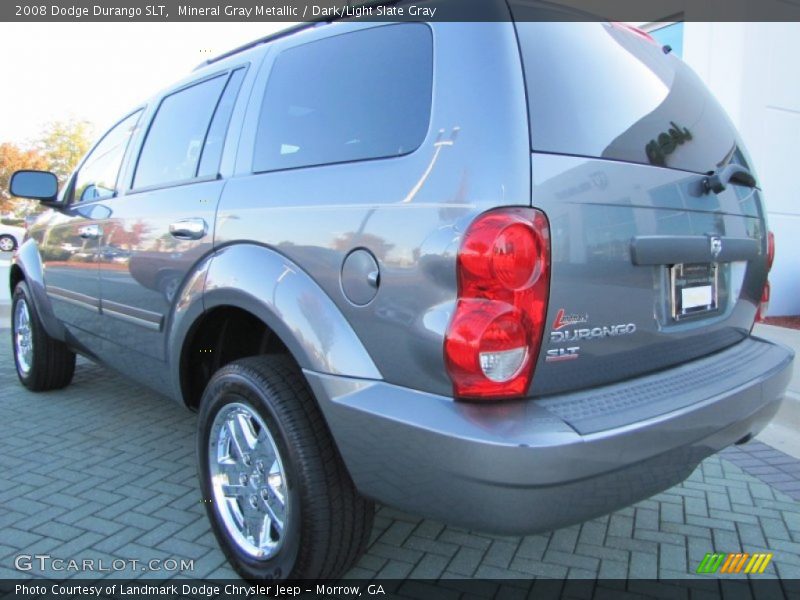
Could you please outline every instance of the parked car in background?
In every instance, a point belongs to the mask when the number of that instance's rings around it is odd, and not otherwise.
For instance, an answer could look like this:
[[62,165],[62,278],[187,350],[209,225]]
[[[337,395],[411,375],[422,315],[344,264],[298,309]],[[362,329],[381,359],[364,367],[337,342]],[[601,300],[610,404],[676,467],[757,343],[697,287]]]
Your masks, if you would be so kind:
[[200,488],[212,529],[232,565],[246,578],[338,578],[359,558],[370,538],[374,501],[472,529],[523,535],[579,522],[637,502],[683,481],[708,455],[755,436],[777,412],[792,372],[792,351],[750,335],[772,258],[760,189],[739,135],[704,85],[688,67],[642,32],[613,23],[546,22],[379,23],[343,22],[301,26],[215,58],[118,121],[86,156],[59,196],[53,173],[18,172],[12,180],[12,194],[40,199],[54,211],[32,227],[11,268],[14,361],[21,384],[34,391],[62,388],[71,382],[78,352],[112,367],[199,413],[197,447]]
[[26,231],[24,227],[9,225],[0,222],[0,251],[5,252],[11,252],[17,249],[21,244],[25,236]]

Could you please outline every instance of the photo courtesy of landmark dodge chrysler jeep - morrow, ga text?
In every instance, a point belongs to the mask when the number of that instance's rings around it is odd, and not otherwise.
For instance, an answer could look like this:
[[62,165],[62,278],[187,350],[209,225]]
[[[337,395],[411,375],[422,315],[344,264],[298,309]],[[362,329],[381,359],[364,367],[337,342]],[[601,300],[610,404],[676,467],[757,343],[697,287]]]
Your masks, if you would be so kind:
[[[736,130],[695,73],[646,35],[619,23],[508,19],[491,22],[431,23],[334,22],[299,26],[214,58],[147,103],[136,107],[100,138],[59,193],[54,174],[26,171],[15,173],[10,191],[52,207],[30,229],[11,267],[13,343],[18,378],[31,391],[58,389],[71,382],[76,352],[107,365],[197,411],[199,485],[213,530],[232,565],[246,578],[333,578],[346,572],[368,544],[375,501],[472,529],[512,534],[544,531],[611,512],[680,483],[707,455],[751,438],[776,414],[790,376],[792,352],[751,335],[774,254],[757,179]],[[495,9],[516,12],[521,4],[497,2]]]

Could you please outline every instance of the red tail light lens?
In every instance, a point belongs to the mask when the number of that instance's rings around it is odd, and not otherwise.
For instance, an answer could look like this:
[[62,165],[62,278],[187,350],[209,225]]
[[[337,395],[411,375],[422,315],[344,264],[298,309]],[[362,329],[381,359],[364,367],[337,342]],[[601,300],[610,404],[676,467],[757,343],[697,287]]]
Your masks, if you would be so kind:
[[[771,290],[768,278],[765,282],[761,298],[756,315],[756,321],[763,321],[768,310]],[[775,256],[775,244],[774,235],[770,230],[767,234],[767,268],[768,272],[771,270]]]
[[528,225],[514,224],[502,230],[497,237],[493,245],[492,270],[500,283],[511,290],[523,289],[531,284],[532,279],[538,276],[541,269],[541,238],[532,234]]
[[538,210],[522,208],[503,208],[490,211],[477,218],[466,232],[457,260],[458,302],[445,338],[445,360],[456,398],[497,399],[524,395],[530,385],[544,327],[549,289],[549,228],[545,215]]

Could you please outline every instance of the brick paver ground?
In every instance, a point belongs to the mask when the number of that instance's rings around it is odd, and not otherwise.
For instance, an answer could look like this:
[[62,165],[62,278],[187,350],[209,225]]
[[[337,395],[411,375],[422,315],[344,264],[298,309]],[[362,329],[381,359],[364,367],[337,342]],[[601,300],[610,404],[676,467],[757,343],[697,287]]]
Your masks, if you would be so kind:
[[[19,554],[44,554],[67,559],[151,559],[155,558],[194,559],[194,570],[172,574],[183,577],[234,578],[209,529],[197,488],[195,466],[195,415],[102,368],[80,360],[73,385],[59,392],[36,394],[25,391],[16,380],[5,329],[0,352],[0,579],[20,576],[13,563]],[[503,537],[474,533],[425,520],[385,507],[379,509],[369,551],[349,574],[354,577],[406,578],[472,577],[493,578],[567,577],[572,578],[683,578],[691,576],[706,552],[775,552],[765,576],[800,579],[800,507],[791,485],[784,485],[787,494],[757,476],[769,475],[776,483],[799,479],[798,462],[761,444],[748,453],[736,449],[706,460],[686,482],[646,501],[604,517],[542,535]],[[124,571],[116,576],[130,577],[162,576],[166,573]]]

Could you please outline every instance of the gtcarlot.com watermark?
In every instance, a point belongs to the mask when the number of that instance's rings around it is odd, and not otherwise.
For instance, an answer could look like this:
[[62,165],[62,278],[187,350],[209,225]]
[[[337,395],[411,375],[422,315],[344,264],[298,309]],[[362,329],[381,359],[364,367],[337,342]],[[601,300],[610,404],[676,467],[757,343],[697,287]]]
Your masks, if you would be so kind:
[[101,573],[130,571],[135,572],[181,572],[194,570],[194,559],[176,559],[172,558],[147,560],[131,559],[69,559],[56,557],[46,554],[22,554],[15,557],[14,566],[17,570],[25,572],[34,571],[69,572]]

